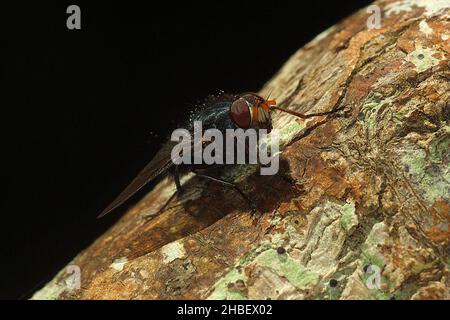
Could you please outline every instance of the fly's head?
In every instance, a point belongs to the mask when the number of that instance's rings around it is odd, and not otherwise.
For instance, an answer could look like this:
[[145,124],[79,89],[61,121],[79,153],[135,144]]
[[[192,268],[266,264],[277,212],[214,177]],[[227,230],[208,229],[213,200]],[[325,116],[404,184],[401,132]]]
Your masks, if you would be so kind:
[[272,121],[269,109],[277,103],[273,100],[267,100],[254,93],[245,93],[238,96],[232,103],[229,110],[230,117],[233,122],[238,128],[247,129],[251,128],[258,129],[266,129],[270,132],[272,128]]

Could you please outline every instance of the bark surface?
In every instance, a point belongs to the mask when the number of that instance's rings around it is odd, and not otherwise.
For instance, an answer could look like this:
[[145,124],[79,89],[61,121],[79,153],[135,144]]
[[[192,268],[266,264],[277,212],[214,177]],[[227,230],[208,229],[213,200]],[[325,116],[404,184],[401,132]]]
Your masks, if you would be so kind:
[[287,114],[274,113],[274,127],[280,130],[282,148],[280,172],[274,176],[261,176],[255,166],[231,168],[221,173],[223,178],[236,181],[256,202],[262,214],[252,215],[247,206],[234,191],[212,182],[189,176],[185,180],[186,191],[162,214],[149,218],[175,190],[171,180],[164,180],[125,214],[117,224],[76,257],[70,265],[80,266],[82,287],[72,289],[73,276],[64,269],[49,283],[34,295],[34,299],[374,299],[449,299],[450,148],[449,103],[450,99],[449,64],[450,9],[448,0],[396,0],[375,2],[382,10],[381,29],[369,29],[366,24],[370,14],[364,9],[322,33],[292,56],[260,93],[264,96],[270,92],[284,107],[305,113],[334,111],[330,114],[301,121]]

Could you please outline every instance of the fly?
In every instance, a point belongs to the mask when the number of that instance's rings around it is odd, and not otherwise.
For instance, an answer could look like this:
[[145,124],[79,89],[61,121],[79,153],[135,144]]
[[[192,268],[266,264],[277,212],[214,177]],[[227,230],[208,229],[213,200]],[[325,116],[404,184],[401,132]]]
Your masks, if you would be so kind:
[[[201,121],[204,129],[217,129],[224,133],[227,129],[247,129],[252,128],[257,130],[261,129],[272,130],[272,124],[271,111],[276,110],[281,111],[303,119],[328,114],[327,112],[306,115],[287,109],[277,106],[276,100],[265,99],[255,93],[245,93],[241,94],[225,94],[217,96],[211,96],[207,100],[199,109],[194,112],[190,120],[190,124],[186,127],[190,133],[194,132],[191,124],[195,121]],[[100,218],[119,207],[143,187],[150,182],[168,173],[173,176],[177,191],[173,194],[161,208],[158,212],[162,212],[175,196],[175,195],[183,190],[180,180],[180,175],[189,172],[193,172],[199,177],[211,180],[232,188],[237,191],[253,210],[257,210],[255,206],[247,196],[236,184],[222,179],[198,172],[197,170],[202,168],[206,165],[201,165],[173,164],[171,157],[171,152],[176,143],[169,140],[156,155],[139,173],[136,177],[102,213],[97,217]]]

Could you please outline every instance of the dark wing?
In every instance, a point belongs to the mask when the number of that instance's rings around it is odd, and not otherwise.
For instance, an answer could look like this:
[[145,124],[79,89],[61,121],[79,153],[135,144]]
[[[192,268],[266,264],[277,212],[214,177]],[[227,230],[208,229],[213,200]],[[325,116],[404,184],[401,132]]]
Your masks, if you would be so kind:
[[[152,180],[169,170],[174,164],[171,159],[171,153],[172,149],[178,142],[168,141],[146,167],[144,168],[130,184],[98,217],[102,217],[121,205],[144,186]],[[191,118],[185,126],[189,132],[193,133],[193,126],[192,121],[199,120],[203,122],[203,129],[215,128],[222,130],[235,127],[229,116],[229,107],[236,97],[235,95],[222,94],[222,95],[209,97],[205,103],[197,110],[193,113]],[[191,144],[188,140],[187,143]]]
[[168,171],[174,164],[171,159],[171,151],[176,142],[167,142],[156,155],[139,173],[136,177],[119,195],[97,218],[100,218],[117,208],[121,205],[138,191],[144,186],[151,181],[162,174]]

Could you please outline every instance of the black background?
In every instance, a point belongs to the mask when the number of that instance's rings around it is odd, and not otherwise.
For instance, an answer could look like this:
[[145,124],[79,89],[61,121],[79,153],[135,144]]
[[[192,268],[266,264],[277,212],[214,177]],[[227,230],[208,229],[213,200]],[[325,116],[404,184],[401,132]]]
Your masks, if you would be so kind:
[[[81,250],[86,247],[119,218],[120,210],[100,220],[94,218],[153,156],[165,138],[184,118],[187,111],[209,94],[223,90],[227,92],[257,91],[269,80],[292,54],[319,33],[371,1],[296,1],[268,5],[262,2],[242,4],[208,2],[203,4],[181,6],[174,2],[167,2],[165,8],[137,3],[61,3],[57,5],[18,5],[13,8],[1,7],[2,59],[1,109],[2,117],[2,158],[7,162],[2,166],[3,198],[1,204],[0,298],[27,298],[48,281]],[[69,4],[80,4],[82,30],[66,29],[66,9]]]

